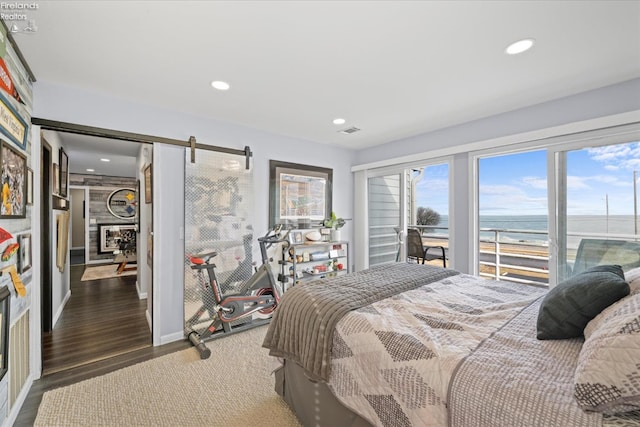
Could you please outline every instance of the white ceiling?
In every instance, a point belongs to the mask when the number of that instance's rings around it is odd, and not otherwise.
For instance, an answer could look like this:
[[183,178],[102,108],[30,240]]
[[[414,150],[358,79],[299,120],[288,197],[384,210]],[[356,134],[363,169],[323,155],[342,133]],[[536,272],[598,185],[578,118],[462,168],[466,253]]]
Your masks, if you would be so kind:
[[[62,141],[69,158],[69,173],[104,175],[122,177],[138,177],[137,158],[141,144],[133,142],[61,132],[56,132]],[[93,172],[88,172],[87,169],[93,169]],[[52,131],[45,131],[45,138],[47,133]],[[56,164],[57,159],[53,159]]]
[[[640,2],[632,1],[174,1],[42,1],[37,10],[25,12],[37,25],[37,31],[13,34],[38,81],[77,86],[123,98],[312,141],[359,149],[640,77]],[[508,43],[524,38],[535,38],[535,48],[516,57],[503,54]],[[223,93],[209,87],[212,80],[229,81],[232,89]],[[348,136],[336,131],[353,125],[362,131]],[[347,119],[346,125],[336,126],[331,121],[338,116]]]

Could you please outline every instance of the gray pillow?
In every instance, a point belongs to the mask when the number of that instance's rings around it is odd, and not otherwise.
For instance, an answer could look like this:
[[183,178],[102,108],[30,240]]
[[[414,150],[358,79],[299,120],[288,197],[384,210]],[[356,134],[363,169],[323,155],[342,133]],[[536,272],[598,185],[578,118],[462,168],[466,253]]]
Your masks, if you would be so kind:
[[541,340],[554,339],[563,339],[581,337],[588,322],[607,307],[630,293],[629,285],[624,281],[624,274],[621,267],[616,265],[599,265],[584,271],[562,282],[548,292],[542,302],[539,312],[537,323],[537,338]]

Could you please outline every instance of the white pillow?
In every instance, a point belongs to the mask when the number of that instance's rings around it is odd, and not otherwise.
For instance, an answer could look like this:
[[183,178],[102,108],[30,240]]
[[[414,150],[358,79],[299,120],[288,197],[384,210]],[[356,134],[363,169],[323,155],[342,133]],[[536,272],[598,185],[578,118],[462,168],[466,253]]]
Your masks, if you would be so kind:
[[640,338],[640,292],[622,299],[610,306],[589,322],[585,330],[585,340],[579,356],[575,374],[575,397],[580,407],[588,411],[604,412],[608,414],[640,410]]
[[625,279],[629,285],[631,294],[635,293],[640,292],[640,266],[624,273]]

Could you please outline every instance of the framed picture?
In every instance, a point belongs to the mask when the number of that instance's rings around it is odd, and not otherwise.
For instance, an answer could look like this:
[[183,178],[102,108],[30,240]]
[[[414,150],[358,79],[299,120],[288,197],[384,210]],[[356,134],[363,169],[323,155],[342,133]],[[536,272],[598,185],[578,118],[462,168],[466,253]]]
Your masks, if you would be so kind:
[[148,203],[152,203],[152,193],[153,195],[152,186],[152,164],[150,164],[144,168],[144,173],[145,195],[145,203],[150,204]]
[[8,371],[9,334],[10,316],[10,292],[7,286],[2,286],[0,289],[0,378],[1,380]]
[[0,132],[21,149],[26,151],[27,147],[28,131],[28,123],[22,118],[18,112],[6,98],[1,94],[5,92],[0,92],[0,116],[2,119],[3,124],[0,128]]
[[25,272],[31,268],[32,264],[31,234],[21,234],[17,236],[19,245],[18,268],[18,272],[21,274]]
[[99,230],[99,253],[103,254],[106,253],[112,253],[120,248],[120,244],[125,242],[135,244],[136,240],[136,224],[101,224],[98,226]]
[[59,153],[59,195],[66,198],[68,195],[68,157],[66,153],[63,148],[60,148]]
[[52,167],[52,171],[53,175],[52,184],[53,185],[52,192],[55,196],[60,194],[60,175],[59,168],[58,164],[53,163]]
[[292,225],[296,228],[310,228],[321,225],[324,220],[329,217],[332,209],[332,169],[270,160],[270,173],[269,226],[272,227],[278,224]]
[[136,232],[140,234],[140,202],[139,200],[141,192],[140,193],[141,187],[141,183],[139,179],[137,180],[136,193],[136,207],[135,205],[136,212],[135,216],[136,220]]
[[11,147],[9,143],[0,139],[1,178],[0,176],[1,189],[0,218],[22,218],[26,217],[26,202],[27,176],[26,157]]
[[26,200],[26,204],[29,205],[33,205],[33,180],[34,174],[32,169],[28,168],[27,169],[27,181]]
[[302,232],[300,231],[290,231],[289,234],[289,242],[293,244],[302,243]]

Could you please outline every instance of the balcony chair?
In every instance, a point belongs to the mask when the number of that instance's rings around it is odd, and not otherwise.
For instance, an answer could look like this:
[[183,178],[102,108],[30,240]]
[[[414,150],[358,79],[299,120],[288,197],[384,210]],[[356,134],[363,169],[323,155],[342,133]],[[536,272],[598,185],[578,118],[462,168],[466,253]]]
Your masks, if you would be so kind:
[[[444,246],[425,246],[423,243],[420,231],[416,229],[407,229],[407,256],[409,260],[414,260],[419,263],[421,259],[421,263],[424,264],[425,260],[430,261],[440,259],[443,261],[443,267],[446,268],[446,254]],[[432,253],[429,253],[430,249]],[[432,252],[436,251],[436,253]]]
[[603,239],[582,239],[577,250],[575,262],[571,274],[575,275],[593,266],[605,264],[615,264],[620,265],[625,272],[632,268],[640,266],[640,243],[628,241]]

